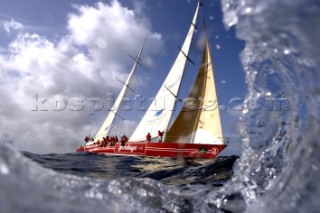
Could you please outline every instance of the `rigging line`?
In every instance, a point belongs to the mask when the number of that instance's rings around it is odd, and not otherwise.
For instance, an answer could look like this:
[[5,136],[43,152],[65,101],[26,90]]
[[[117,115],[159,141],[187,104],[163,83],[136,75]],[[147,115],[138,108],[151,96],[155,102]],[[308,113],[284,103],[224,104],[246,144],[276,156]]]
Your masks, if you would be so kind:
[[124,85],[128,88],[133,92],[135,93],[135,91],[127,84],[116,77],[115,78],[115,79],[122,83]]
[[112,111],[109,112],[111,112],[118,116],[119,117],[123,120],[126,120],[116,112]]
[[[211,61],[210,61],[206,63],[203,63],[201,67],[199,68],[207,67],[211,65]],[[207,74],[209,71],[207,68],[206,71],[198,75],[199,76],[207,75]],[[207,78],[209,78],[208,76]]]
[[140,58],[136,58],[130,55],[128,56],[131,57],[136,63],[142,67],[142,66],[141,62],[140,64],[141,60]]
[[[204,13],[202,9],[202,7],[200,7],[200,13],[202,24],[203,31],[204,31],[205,38],[208,42],[209,38],[207,33],[207,29],[206,27]],[[201,0],[199,0],[200,6],[203,6],[203,2],[202,4]]]
[[195,25],[192,21],[191,24],[198,32],[198,29],[196,25],[196,23]]
[[183,103],[183,100],[181,99],[177,96],[166,86],[164,86],[173,96],[181,102]]
[[199,117],[195,118],[203,125],[204,124]]
[[192,63],[194,66],[195,64],[189,57],[181,48],[182,47],[178,46],[179,49],[182,54],[186,57],[188,61]]

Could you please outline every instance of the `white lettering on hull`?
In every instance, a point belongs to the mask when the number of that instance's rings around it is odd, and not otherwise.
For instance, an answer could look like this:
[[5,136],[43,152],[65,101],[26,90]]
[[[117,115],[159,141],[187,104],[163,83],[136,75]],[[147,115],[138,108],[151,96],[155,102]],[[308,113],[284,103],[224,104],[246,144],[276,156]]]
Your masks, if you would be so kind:
[[123,150],[130,151],[132,152],[137,150],[138,147],[136,146],[120,146],[118,150],[119,151]]
[[214,154],[218,154],[219,150],[215,147],[212,148],[212,153]]

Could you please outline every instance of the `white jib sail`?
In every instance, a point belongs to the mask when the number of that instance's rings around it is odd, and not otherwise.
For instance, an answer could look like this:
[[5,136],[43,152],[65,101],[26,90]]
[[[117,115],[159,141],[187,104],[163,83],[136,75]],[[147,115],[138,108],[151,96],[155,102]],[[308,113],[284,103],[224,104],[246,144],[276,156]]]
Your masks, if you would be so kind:
[[130,138],[130,141],[140,141],[145,140],[145,135],[149,132],[154,139],[158,134],[158,130],[162,131],[166,131],[170,121],[175,103],[177,95],[181,82],[187,60],[187,58],[195,29],[195,26],[198,14],[200,3],[198,3],[191,25],[182,47],[172,67],[160,89],[155,97],[155,98],[137,127]]
[[139,62],[140,57],[144,46],[145,44],[145,40],[139,52],[132,69],[120,93],[115,102],[108,115],[106,119],[100,128],[95,136],[94,141],[102,140],[102,138],[107,136],[109,132],[111,126],[113,122],[119,111],[119,110],[121,103],[122,100],[130,84],[132,78],[134,74],[136,69]]

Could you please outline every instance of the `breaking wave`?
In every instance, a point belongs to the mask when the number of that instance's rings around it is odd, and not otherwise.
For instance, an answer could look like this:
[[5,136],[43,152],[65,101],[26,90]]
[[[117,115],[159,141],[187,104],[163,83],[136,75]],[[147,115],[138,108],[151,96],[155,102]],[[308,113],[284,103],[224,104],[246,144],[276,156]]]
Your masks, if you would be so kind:
[[317,1],[307,0],[258,1],[252,0],[241,1],[233,0],[222,0],[225,25],[229,27],[235,26],[237,31],[237,37],[245,41],[246,45],[241,57],[248,87],[247,100],[254,99],[258,106],[263,105],[269,98],[285,98],[289,100],[290,106],[278,111],[258,110],[244,111],[239,131],[242,136],[243,154],[235,166],[235,175],[229,185],[224,187],[220,192],[221,199],[211,198],[216,200],[219,207],[228,206],[228,196],[240,193],[247,205],[247,212],[317,212],[320,206],[317,200],[320,194],[319,186],[314,182],[320,178],[319,165],[320,160],[318,134],[319,134],[320,114],[319,108],[320,102],[320,81],[319,74],[320,62],[318,58],[320,54],[320,29],[318,25],[320,18],[320,5]]

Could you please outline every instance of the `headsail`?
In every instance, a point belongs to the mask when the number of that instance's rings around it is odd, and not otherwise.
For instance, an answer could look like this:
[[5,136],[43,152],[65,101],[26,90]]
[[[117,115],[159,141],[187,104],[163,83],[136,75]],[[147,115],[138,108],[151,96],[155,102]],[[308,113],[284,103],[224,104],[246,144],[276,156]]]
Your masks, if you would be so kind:
[[206,38],[202,59],[202,63],[195,82],[188,97],[180,113],[166,135],[165,141],[174,142],[202,143],[205,144],[223,144],[223,138],[216,92],[215,86],[213,69],[209,45]]
[[192,23],[189,29],[188,34],[178,55],[169,73],[161,87],[152,103],[145,114],[141,121],[132,135],[129,141],[141,141],[145,139],[145,135],[149,132],[152,136],[156,138],[158,130],[162,131],[166,131],[168,127],[170,119],[172,115],[177,95],[185,68],[186,63],[188,59],[188,55],[192,40],[195,29],[195,26],[197,18],[200,5],[200,2],[199,2],[193,18]]
[[115,118],[118,114],[122,99],[123,99],[125,94],[128,89],[132,89],[130,87],[130,83],[134,74],[138,64],[139,64],[140,57],[145,44],[145,40],[139,52],[132,69],[120,93],[115,102],[108,115],[106,119],[96,134],[94,139],[95,141],[100,140],[100,142],[102,138],[107,136],[111,127],[111,126],[113,123]]

